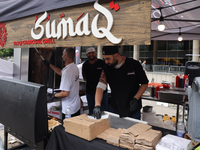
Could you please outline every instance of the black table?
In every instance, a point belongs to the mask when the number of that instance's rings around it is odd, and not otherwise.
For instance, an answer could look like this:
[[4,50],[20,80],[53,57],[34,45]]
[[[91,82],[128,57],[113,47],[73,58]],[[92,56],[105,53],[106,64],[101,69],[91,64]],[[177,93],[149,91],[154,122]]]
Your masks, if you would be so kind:
[[97,138],[91,141],[88,141],[73,135],[66,132],[65,131],[64,127],[61,125],[56,127],[55,127],[50,137],[46,147],[45,150],[126,150],[123,148],[114,146],[107,143],[103,140]]
[[[65,132],[64,128],[61,124],[60,126],[55,127],[50,137],[46,147],[45,150],[84,150],[127,150],[127,149],[111,145],[107,143],[106,142],[106,141],[97,138],[91,141],[88,141],[78,137],[69,133]],[[176,132],[171,130],[165,129],[158,127],[152,126],[152,129],[156,130],[160,130],[162,132],[162,136],[164,136],[168,134],[176,135]]]

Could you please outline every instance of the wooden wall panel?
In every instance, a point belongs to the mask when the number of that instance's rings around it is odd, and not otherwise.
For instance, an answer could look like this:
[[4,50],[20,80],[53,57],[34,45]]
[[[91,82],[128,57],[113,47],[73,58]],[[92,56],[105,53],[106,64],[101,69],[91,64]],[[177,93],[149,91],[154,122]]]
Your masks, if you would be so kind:
[[[108,9],[112,13],[114,20],[113,26],[111,32],[115,37],[119,38],[123,38],[122,42],[118,45],[150,45],[151,39],[151,5],[151,0],[114,0],[115,4],[118,3],[120,8],[116,13],[114,9],[111,10],[109,4],[112,0],[100,0],[99,3],[100,4]],[[60,40],[54,39],[55,44],[34,44],[17,46],[12,44],[14,41],[35,40],[31,36],[31,29],[34,28],[36,15],[39,17],[45,13],[42,13],[33,15],[25,18],[21,18],[16,20],[5,22],[8,34],[6,43],[3,48],[24,47],[53,47],[76,46],[84,46],[113,45],[106,37],[99,39],[93,36],[93,34],[80,36],[70,37],[69,35],[64,39],[60,38]],[[94,3],[87,3],[89,4],[79,5],[75,6],[56,10],[49,11],[46,13],[50,14],[50,18],[51,22],[56,19],[57,25],[62,18],[58,16],[64,12],[66,21],[70,17],[73,21],[75,26],[77,22],[76,19],[83,13],[89,13],[89,25],[90,25],[94,17],[98,14],[100,15],[98,22],[98,27],[107,27],[107,21],[105,17],[101,13],[94,9]],[[41,24],[45,27],[47,21],[45,21]],[[43,39],[47,39],[45,35],[41,40]],[[91,27],[89,26],[89,30],[91,31]]]

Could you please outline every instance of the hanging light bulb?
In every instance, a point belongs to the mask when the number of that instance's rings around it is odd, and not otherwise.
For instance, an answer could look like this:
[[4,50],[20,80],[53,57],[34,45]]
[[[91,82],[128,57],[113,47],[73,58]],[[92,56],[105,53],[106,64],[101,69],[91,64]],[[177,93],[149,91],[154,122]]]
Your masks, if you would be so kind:
[[164,31],[165,30],[164,19],[162,15],[161,7],[159,8],[160,10],[161,15],[159,20],[160,22],[157,28],[158,28],[159,31]]
[[165,26],[163,22],[164,21],[160,21],[159,25],[158,26],[158,30],[160,31],[164,31],[165,30]]
[[183,37],[181,35],[181,27],[179,27],[179,34],[178,41],[182,41],[183,39]]
[[183,39],[184,38],[180,35],[179,34],[178,41],[182,41]]

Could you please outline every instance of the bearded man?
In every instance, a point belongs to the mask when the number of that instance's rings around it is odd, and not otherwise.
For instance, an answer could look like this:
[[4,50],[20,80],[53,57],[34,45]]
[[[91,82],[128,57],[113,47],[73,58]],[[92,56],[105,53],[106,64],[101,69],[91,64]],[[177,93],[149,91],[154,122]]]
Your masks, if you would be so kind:
[[71,117],[77,116],[80,115],[80,107],[81,107],[79,95],[79,71],[76,65],[77,64],[74,64],[75,53],[75,49],[71,47],[68,47],[63,50],[62,60],[63,58],[64,67],[62,70],[51,64],[46,60],[43,60],[44,64],[54,70],[54,72],[61,76],[60,88],[61,92],[55,93],[52,98],[52,100],[54,99],[61,98],[62,100],[62,118],[64,121],[66,112],[68,106],[70,106],[71,112]]
[[[103,60],[99,59],[97,59],[95,48],[91,47],[86,50],[86,54],[88,58],[88,60],[84,62],[82,69],[82,73],[83,77],[86,82],[86,96],[88,104],[89,111],[89,115],[91,115],[93,114],[93,110],[95,105],[95,94],[97,85],[99,81],[100,76],[104,66],[105,66],[105,62]],[[101,108],[100,106],[101,111],[107,111],[108,109],[108,97],[107,88],[106,88],[103,93],[101,101]]]
[[118,46],[104,46],[102,51],[104,60],[107,65],[104,68],[101,74],[101,76],[99,82],[97,86],[95,97],[95,107],[93,111],[94,115],[95,118],[100,119],[101,117],[101,110],[100,110],[102,94],[105,89],[108,83],[111,89],[111,100],[109,100],[109,111],[119,114],[120,117],[131,117],[136,119],[140,119],[141,115],[140,109],[142,108],[141,96],[145,91],[148,85],[148,80],[146,75],[139,61],[129,58],[126,57],[121,55],[118,50]]

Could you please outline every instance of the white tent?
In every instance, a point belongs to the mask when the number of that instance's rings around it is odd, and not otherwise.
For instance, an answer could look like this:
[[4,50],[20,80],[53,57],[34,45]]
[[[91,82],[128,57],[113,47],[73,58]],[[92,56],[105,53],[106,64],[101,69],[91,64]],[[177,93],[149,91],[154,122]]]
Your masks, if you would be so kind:
[[13,62],[5,61],[7,60],[0,59],[0,79],[2,77],[13,78],[13,70],[14,66]]

